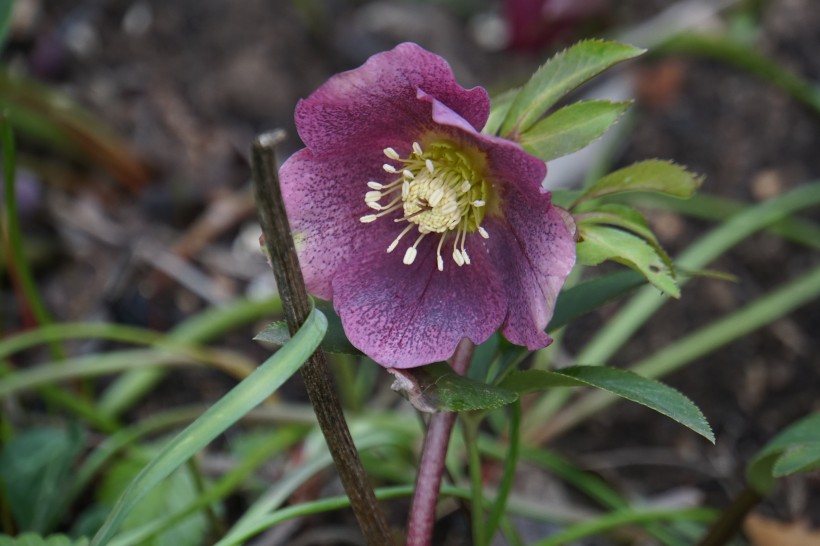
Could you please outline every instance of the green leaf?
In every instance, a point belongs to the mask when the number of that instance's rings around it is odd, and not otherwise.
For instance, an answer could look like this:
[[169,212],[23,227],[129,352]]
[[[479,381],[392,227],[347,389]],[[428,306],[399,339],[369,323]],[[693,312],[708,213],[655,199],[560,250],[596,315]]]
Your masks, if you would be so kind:
[[602,100],[594,100],[575,103],[560,109],[521,134],[519,142],[527,151],[545,161],[549,161],[581,149],[600,137],[619,119],[632,102],[613,102]]
[[640,162],[609,174],[592,185],[576,200],[575,205],[587,200],[614,194],[633,191],[643,191],[656,192],[682,198],[690,197],[702,184],[703,178],[690,172],[683,167],[668,161],[654,159]]
[[808,472],[820,468],[820,441],[805,444],[785,450],[781,457],[776,462],[773,469],[773,476],[779,478],[801,472]]
[[523,394],[540,391],[555,387],[591,386],[643,405],[673,419],[714,443],[715,439],[712,430],[702,413],[692,401],[678,391],[655,380],[646,378],[626,370],[602,366],[575,366],[554,371],[532,370],[516,372],[503,381],[500,386]]
[[[122,531],[137,529],[144,525],[161,519],[170,514],[174,514],[196,500],[199,494],[195,480],[188,467],[183,466],[177,469],[164,479],[139,502],[134,506],[122,523]],[[143,467],[150,462],[150,455],[156,455],[156,449],[131,450],[129,457],[118,462],[109,469],[99,490],[101,502],[110,508]],[[204,542],[208,526],[207,520],[202,512],[197,512],[178,522],[171,528],[148,539],[140,542],[141,546],[198,546]]]
[[746,472],[748,482],[761,494],[768,494],[774,486],[775,478],[809,470],[820,467],[820,411],[801,419],[791,425],[769,442],[750,462],[747,467]]
[[308,318],[293,338],[260,366],[255,372],[240,383],[218,401],[199,418],[172,439],[152,461],[143,468],[118,501],[103,526],[93,539],[92,546],[99,546],[107,543],[139,500],[143,498],[157,485],[194,454],[223,432],[277,389],[296,372],[317,348],[327,329],[327,321],[321,313],[314,308]]
[[501,128],[502,135],[515,137],[525,132],[541,118],[551,106],[568,93],[601,72],[618,63],[636,57],[646,50],[627,45],[603,40],[586,40],[576,44],[554,56],[539,68],[514,99]]
[[552,333],[572,320],[590,312],[644,284],[646,279],[635,271],[623,271],[613,274],[597,277],[580,283],[559,293],[552,318],[546,330]]
[[459,375],[446,363],[437,363],[416,368],[404,369],[388,369],[396,378],[391,388],[401,393],[420,411],[429,413],[456,412],[495,409],[511,403],[518,399],[518,394],[511,390],[490,385]]
[[44,533],[51,531],[61,518],[66,508],[62,495],[74,477],[72,469],[85,446],[84,436],[79,429],[69,428],[44,427],[23,431],[9,442],[0,453],[0,482],[6,499],[13,499],[11,511],[20,530]]
[[[326,334],[320,345],[326,352],[356,355],[364,354],[350,342],[345,333],[339,316],[328,302],[317,302],[316,306],[327,318],[328,325]],[[283,321],[278,321],[268,325],[253,338],[256,341],[262,341],[277,346],[282,346],[290,340],[290,336],[287,324]]]
[[579,231],[582,240],[577,245],[577,258],[580,263],[587,265],[597,265],[606,260],[612,260],[625,265],[639,272],[652,284],[669,295],[676,298],[680,297],[680,290],[675,280],[673,273],[662,256],[660,256],[652,246],[636,236],[618,229],[595,225],[579,225]]
[[675,273],[674,265],[668,255],[660,244],[645,218],[639,211],[629,206],[613,203],[599,205],[593,210],[575,215],[576,225],[587,224],[600,224],[614,226],[629,231],[645,240],[665,262],[670,272]]
[[2,49],[5,45],[8,34],[11,24],[14,4],[14,0],[2,0],[0,3],[0,49]]
[[506,116],[513,101],[520,90],[517,87],[506,91],[496,96],[491,99],[491,110],[487,121],[482,131],[485,134],[496,135],[499,129],[501,124]]
[[0,546],[88,546],[88,539],[84,537],[77,539],[73,539],[65,535],[60,534],[56,535],[43,536],[34,533],[26,532],[13,537],[4,534],[0,534]]

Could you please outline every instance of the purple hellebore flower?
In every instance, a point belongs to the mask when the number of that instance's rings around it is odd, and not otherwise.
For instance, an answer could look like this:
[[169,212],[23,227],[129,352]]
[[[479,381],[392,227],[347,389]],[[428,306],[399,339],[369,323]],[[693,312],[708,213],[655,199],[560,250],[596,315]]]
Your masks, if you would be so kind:
[[335,75],[296,107],[295,124],[306,147],[290,157],[280,170],[281,187],[308,291],[321,298],[332,300],[351,343],[385,367],[408,368],[448,359],[464,336],[479,345],[500,327],[506,339],[534,350],[552,342],[544,330],[552,314],[557,294],[575,262],[575,245],[571,232],[541,185],[547,166],[512,141],[479,133],[489,115],[490,101],[484,88],[465,89],[458,85],[446,61],[412,43],[401,44],[393,50],[372,56],[362,67]]

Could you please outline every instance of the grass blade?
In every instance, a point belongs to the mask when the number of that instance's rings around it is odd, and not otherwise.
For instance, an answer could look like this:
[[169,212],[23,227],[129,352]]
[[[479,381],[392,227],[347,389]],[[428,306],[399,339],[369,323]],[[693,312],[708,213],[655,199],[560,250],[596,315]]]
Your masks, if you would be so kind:
[[125,491],[92,541],[92,546],[106,545],[128,513],[146,493],[183,463],[272,393],[300,368],[303,363],[317,348],[326,330],[326,322],[323,315],[314,309],[293,339],[265,362],[250,376],[240,383],[164,447],[162,451],[141,471]]

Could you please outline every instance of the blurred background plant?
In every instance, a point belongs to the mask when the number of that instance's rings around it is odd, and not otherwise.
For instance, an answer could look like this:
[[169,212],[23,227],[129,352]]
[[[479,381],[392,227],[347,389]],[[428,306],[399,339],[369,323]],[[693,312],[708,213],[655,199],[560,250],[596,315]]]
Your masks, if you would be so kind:
[[[2,323],[0,395],[0,532],[91,537],[113,513],[124,517],[112,544],[239,544],[256,535],[259,544],[355,544],[361,540],[344,500],[298,380],[281,383],[321,336],[290,341],[256,409],[230,405],[239,422],[208,444],[208,427],[183,433],[200,446],[189,453],[173,452],[180,431],[216,402],[236,405],[236,384],[271,353],[250,340],[279,310],[269,270],[260,255],[246,155],[255,133],[276,126],[290,130],[284,153],[300,147],[291,122],[294,104],[334,73],[407,39],[447,57],[464,86],[482,84],[498,95],[523,83],[553,52],[591,33],[650,48],[650,55],[587,85],[574,98],[638,99],[629,114],[606,136],[582,151],[549,162],[547,184],[554,190],[587,186],[609,170],[652,157],[674,159],[707,177],[701,194],[686,202],[637,194],[619,199],[640,207],[687,282],[676,302],[614,267],[577,272],[572,308],[591,312],[552,333],[558,342],[533,356],[531,366],[547,371],[571,364],[614,365],[663,379],[694,399],[714,426],[716,447],[637,405],[618,403],[603,391],[556,389],[524,398],[520,418],[503,410],[492,412],[478,433],[482,480],[498,544],[694,544],[714,526],[704,544],[808,545],[820,542],[818,460],[819,308],[820,99],[818,58],[820,13],[813,0],[725,2],[674,1],[573,3],[580,11],[561,12],[563,2],[384,1],[197,2],[15,0],[0,2],[0,36],[5,37],[0,76],[4,173]],[[333,355],[331,364],[366,468],[378,483],[393,525],[403,525],[423,428],[408,404],[388,389],[390,380],[376,364],[350,355]],[[470,544],[468,456],[462,439],[455,437],[436,544]],[[135,482],[149,495],[126,514],[116,500]],[[142,468],[166,468],[172,473],[151,489]],[[718,278],[686,275],[709,268],[734,276]],[[521,13],[532,13],[534,30],[520,30]],[[494,352],[505,343],[493,340],[479,351]],[[808,414],[791,432],[767,442]],[[509,502],[492,505],[499,489]]]

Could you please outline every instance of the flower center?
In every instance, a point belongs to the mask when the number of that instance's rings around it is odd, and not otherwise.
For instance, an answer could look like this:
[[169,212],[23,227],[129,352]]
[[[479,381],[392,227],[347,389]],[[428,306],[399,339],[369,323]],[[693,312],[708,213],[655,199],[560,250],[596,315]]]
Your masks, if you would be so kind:
[[408,265],[414,263],[419,243],[430,233],[440,234],[437,249],[437,269],[442,272],[445,264],[441,254],[445,240],[452,234],[453,244],[452,258],[458,266],[469,265],[470,259],[466,249],[466,235],[477,230],[484,239],[490,236],[481,225],[490,191],[488,185],[474,170],[468,157],[450,142],[435,142],[424,151],[418,143],[414,141],[411,154],[406,158],[401,158],[393,148],[385,148],[384,153],[388,159],[401,164],[397,167],[387,162],[383,167],[387,173],[398,175],[396,179],[385,184],[370,180],[364,201],[369,207],[379,212],[362,216],[359,220],[364,223],[372,222],[397,210],[403,210],[403,217],[393,220],[408,224],[387,248],[388,254],[396,249],[403,237],[415,227],[419,234],[414,243],[406,249],[403,262]]

